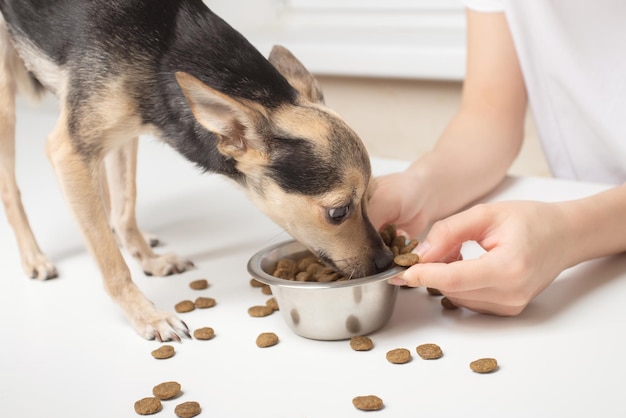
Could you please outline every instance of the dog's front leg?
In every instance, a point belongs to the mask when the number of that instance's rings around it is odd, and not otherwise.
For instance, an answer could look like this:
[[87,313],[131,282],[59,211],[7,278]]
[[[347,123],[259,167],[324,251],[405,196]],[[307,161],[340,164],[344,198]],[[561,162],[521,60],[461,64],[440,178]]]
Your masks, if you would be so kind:
[[57,270],[40,249],[33,233],[21,200],[21,195],[16,182],[15,173],[15,102],[16,86],[14,78],[16,69],[13,63],[18,58],[9,43],[8,34],[0,16],[0,193],[4,206],[7,218],[14,232],[21,258],[23,268],[28,276],[42,280],[57,277]]
[[155,254],[138,227],[136,219],[136,166],[138,139],[134,138],[118,148],[109,152],[105,158],[105,169],[108,188],[110,207],[110,220],[113,231],[122,246],[135,258],[140,262],[144,271],[147,275],[166,276],[171,274],[183,272],[193,267],[193,263],[172,253],[160,255]]
[[174,315],[166,312],[158,311],[133,282],[128,268],[108,224],[100,191],[101,189],[99,171],[102,156],[89,154],[98,147],[89,148],[89,151],[78,152],[70,136],[67,120],[67,111],[63,109],[57,126],[48,139],[48,155],[59,179],[61,188],[73,212],[90,251],[95,258],[102,274],[106,290],[120,306],[138,333],[148,339],[168,340],[172,339],[179,340],[181,336],[189,337],[187,325]]

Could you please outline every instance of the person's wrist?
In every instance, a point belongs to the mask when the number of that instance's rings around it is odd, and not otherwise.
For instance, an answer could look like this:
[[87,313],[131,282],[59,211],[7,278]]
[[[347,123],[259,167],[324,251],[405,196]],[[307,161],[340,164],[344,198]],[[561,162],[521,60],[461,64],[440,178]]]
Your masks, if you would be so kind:
[[588,258],[586,254],[589,240],[594,238],[584,231],[587,220],[581,219],[581,213],[576,202],[570,201],[549,204],[555,212],[552,221],[557,229],[556,237],[557,241],[555,243],[558,247],[554,249],[560,256],[563,270],[578,264]]
[[451,214],[458,209],[455,204],[454,185],[450,183],[451,179],[450,174],[451,169],[446,161],[441,161],[444,157],[435,152],[432,152],[425,155],[413,165],[413,177],[415,182],[418,183],[425,196],[425,205],[429,218],[429,222],[433,222]]
[[436,175],[428,158],[425,157],[416,161],[407,169],[405,173],[407,192],[412,194],[414,198],[410,204],[420,208],[419,212],[425,225],[432,223],[436,220],[437,214],[439,197],[437,192],[438,188]]

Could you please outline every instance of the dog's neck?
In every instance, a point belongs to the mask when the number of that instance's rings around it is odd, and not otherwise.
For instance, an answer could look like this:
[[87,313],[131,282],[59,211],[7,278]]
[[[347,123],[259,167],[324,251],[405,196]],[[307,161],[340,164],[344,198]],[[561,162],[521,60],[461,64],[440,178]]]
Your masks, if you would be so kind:
[[172,35],[171,44],[160,59],[155,92],[160,92],[156,106],[149,106],[143,116],[147,122],[159,128],[163,134],[163,140],[204,170],[223,174],[240,182],[244,180],[234,161],[218,152],[215,135],[204,128],[196,121],[174,77],[174,72],[181,71],[191,74],[206,84],[228,95],[257,102],[266,108],[274,108],[286,102],[294,102],[296,92],[282,75],[244,37],[206,7],[202,2],[183,0],[180,5],[176,19],[176,31]]

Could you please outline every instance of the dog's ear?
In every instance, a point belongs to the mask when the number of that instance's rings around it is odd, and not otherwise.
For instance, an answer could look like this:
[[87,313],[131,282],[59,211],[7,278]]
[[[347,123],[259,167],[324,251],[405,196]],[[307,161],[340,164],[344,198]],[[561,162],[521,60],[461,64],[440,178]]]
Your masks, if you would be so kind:
[[316,80],[313,76],[297,58],[286,48],[278,45],[275,45],[270,53],[268,60],[303,97],[312,102],[324,104],[324,100],[322,92]]
[[249,146],[255,147],[250,142],[255,139],[249,136],[258,130],[254,127],[262,117],[261,113],[252,108],[251,104],[247,104],[242,100],[238,100],[212,88],[188,73],[176,72],[176,79],[197,121],[204,127],[218,136],[218,150],[223,154],[238,159],[245,154]]

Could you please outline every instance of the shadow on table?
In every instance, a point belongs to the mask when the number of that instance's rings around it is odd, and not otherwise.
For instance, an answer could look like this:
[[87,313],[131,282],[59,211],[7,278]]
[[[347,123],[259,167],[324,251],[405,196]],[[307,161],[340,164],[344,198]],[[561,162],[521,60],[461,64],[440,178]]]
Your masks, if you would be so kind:
[[587,262],[564,272],[530,304],[520,317],[533,323],[547,321],[566,313],[580,301],[598,291],[615,280],[626,280],[626,255],[622,254]]

